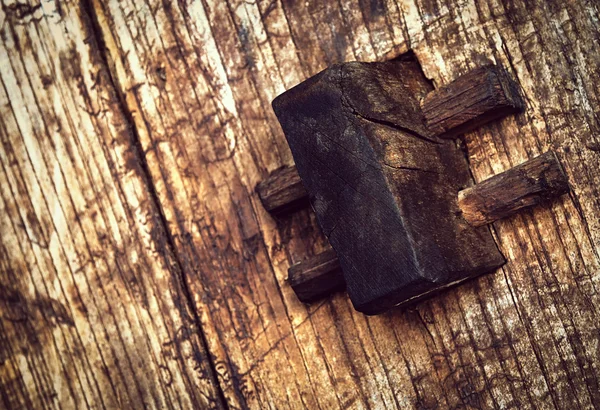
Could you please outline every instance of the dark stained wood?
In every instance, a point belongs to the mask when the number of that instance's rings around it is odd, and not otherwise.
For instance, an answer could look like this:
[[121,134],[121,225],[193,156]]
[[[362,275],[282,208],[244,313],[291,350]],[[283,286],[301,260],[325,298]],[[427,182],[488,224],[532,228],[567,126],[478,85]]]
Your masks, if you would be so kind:
[[[559,196],[569,191],[569,186],[567,178],[554,152],[551,151],[495,176],[472,187],[459,191],[458,196],[458,203],[466,220],[474,226],[482,226],[514,214],[522,209]],[[330,250],[292,266],[289,270],[289,282],[300,300],[304,302],[308,302],[324,297],[338,289],[343,288],[344,284],[335,252]]]
[[[509,114],[522,111],[523,103],[516,84],[500,66],[488,65],[473,70],[438,90],[431,91],[423,99],[421,104],[427,125],[433,133],[444,138],[451,138]],[[308,204],[306,191],[294,166],[282,166],[274,171],[264,180],[257,185],[256,190],[266,210],[274,214],[282,214],[296,210]]]
[[453,138],[494,120],[510,114],[522,111],[524,107],[517,85],[502,67],[491,65],[487,65],[475,69],[460,77],[448,84],[428,94],[422,101],[421,105],[429,128],[443,138]]
[[336,253],[333,249],[329,249],[321,253],[306,259],[291,266],[288,271],[288,281],[301,302],[308,303],[329,295],[334,292],[345,288],[345,282]]
[[413,55],[407,54],[396,60],[382,63],[351,63],[334,65],[276,98],[273,107],[285,134],[322,229],[339,257],[350,297],[356,310],[369,314],[377,314],[397,305],[413,301],[440,288],[495,269],[504,262],[487,228],[472,228],[461,218],[456,199],[457,190],[470,184],[471,180],[465,159],[453,142],[438,139],[425,125],[418,101],[432,89]]
[[554,152],[550,151],[544,154],[486,180],[472,187],[466,188],[458,193],[458,202],[464,217],[469,223],[475,226],[481,226],[511,215],[519,210],[562,195],[569,191],[569,185],[568,180]]
[[256,190],[263,205],[268,212],[276,215],[293,211],[302,207],[308,205],[308,200],[307,193],[297,172],[295,166],[282,166],[271,173],[268,178],[262,181],[257,185]]

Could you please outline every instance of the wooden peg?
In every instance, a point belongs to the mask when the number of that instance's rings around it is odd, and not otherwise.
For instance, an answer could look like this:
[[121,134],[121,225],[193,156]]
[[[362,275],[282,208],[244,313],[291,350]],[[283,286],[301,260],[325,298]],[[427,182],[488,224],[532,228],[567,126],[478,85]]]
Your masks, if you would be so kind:
[[513,214],[523,208],[535,205],[543,201],[563,195],[569,191],[569,186],[567,178],[554,152],[550,151],[535,158],[488,179],[476,185],[460,191],[458,195],[458,203],[464,217],[471,225],[478,226],[488,224]]
[[[570,191],[567,178],[554,152],[550,151],[535,158],[488,179],[476,185],[460,191],[458,195],[458,202],[465,218],[469,223],[478,226],[492,223],[498,220],[515,214],[524,208],[533,206],[560,196]],[[340,266],[333,250],[308,259],[291,268],[288,272],[290,283],[302,283],[309,280],[304,277],[309,277],[312,286],[299,286],[296,292],[301,300],[307,302],[327,296],[329,292],[321,289],[319,284],[325,284],[324,289],[328,287],[330,283],[339,283],[338,286],[343,287],[343,278],[337,273],[332,273],[333,268],[326,268]],[[315,265],[323,268],[317,270],[308,268]],[[304,274],[303,269],[310,270],[310,275]]]
[[319,254],[291,266],[288,270],[288,281],[296,294],[300,301],[308,303],[328,295],[338,290],[343,290],[345,286],[343,275],[336,255],[334,250],[331,248]]
[[308,195],[295,166],[283,166],[275,170],[265,179],[256,186],[256,191],[263,206],[268,212],[274,215],[282,215],[296,210],[309,204]]
[[422,100],[421,105],[428,127],[442,138],[453,138],[506,115],[520,112],[525,108],[517,85],[503,68],[495,65],[488,65],[473,70],[437,90],[431,92]]
[[304,187],[296,169],[294,166],[282,166],[271,173],[268,178],[262,181],[257,185],[256,190],[263,205],[267,211],[275,215],[279,215],[293,211],[302,207],[308,205],[308,200],[307,193]]

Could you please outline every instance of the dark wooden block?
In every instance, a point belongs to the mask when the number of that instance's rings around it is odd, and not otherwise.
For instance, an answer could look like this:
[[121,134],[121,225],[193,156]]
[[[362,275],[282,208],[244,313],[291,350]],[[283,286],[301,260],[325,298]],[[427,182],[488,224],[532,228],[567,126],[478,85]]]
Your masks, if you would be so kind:
[[461,191],[458,196],[459,205],[466,220],[474,226],[481,226],[513,214],[523,208],[535,205],[541,202],[561,195],[569,191],[569,186],[567,178],[554,152],[550,151],[544,154],[486,180],[474,186]]
[[[485,66],[474,70],[438,90],[430,91],[421,103],[422,109],[429,129],[432,133],[444,138],[451,138],[480,126],[493,120],[523,110],[523,103],[518,92],[518,87],[502,68],[494,66]],[[307,194],[294,166],[284,166],[274,172],[257,186],[257,190],[265,208],[271,213],[280,214],[293,211],[308,204]]]
[[272,172],[269,177],[262,181],[257,185],[256,190],[263,205],[268,212],[275,214],[281,214],[295,210],[308,204],[308,197],[305,189],[295,167],[293,166],[283,166]]
[[[523,208],[535,205],[567,193],[570,189],[567,178],[554,152],[548,152],[495,176],[477,185],[461,190],[458,194],[459,205],[466,220],[473,225],[478,226],[489,224],[497,220],[514,214]],[[336,290],[343,288],[344,284],[339,265],[335,252],[332,250],[318,255],[291,267],[289,271],[290,282],[301,301],[310,301],[323,297]]]
[[442,138],[452,138],[472,130],[486,123],[504,116],[522,111],[524,106],[517,84],[513,81],[505,70],[498,66],[490,65],[475,69],[443,87],[428,94],[423,100],[421,104],[428,127]]
[[472,184],[466,160],[453,142],[440,139],[427,127],[420,106],[420,101],[432,88],[415,59],[408,55],[393,61],[381,63],[350,63],[334,65],[283,94],[273,101],[273,107],[285,133],[297,166],[323,231],[338,255],[350,297],[356,309],[367,314],[376,314],[396,305],[410,302],[439,289],[495,269],[504,262],[487,227],[473,228],[462,217],[456,199],[459,190]]
[[288,281],[298,297],[300,301],[307,303],[329,295],[334,292],[345,288],[345,283],[337,256],[333,248],[321,253],[296,264],[292,266],[288,270]]

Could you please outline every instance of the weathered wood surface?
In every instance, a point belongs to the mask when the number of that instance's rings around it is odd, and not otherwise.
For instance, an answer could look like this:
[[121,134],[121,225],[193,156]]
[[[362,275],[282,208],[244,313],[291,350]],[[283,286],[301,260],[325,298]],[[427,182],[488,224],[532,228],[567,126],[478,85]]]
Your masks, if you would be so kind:
[[499,268],[504,262],[489,229],[470,225],[462,218],[457,199],[458,190],[473,183],[467,162],[460,148],[452,141],[439,139],[427,128],[420,104],[421,99],[433,89],[412,53],[406,53],[391,61],[370,63],[354,62],[334,65],[278,96],[272,104],[290,147],[299,173],[323,232],[337,254],[345,279],[347,292],[355,310],[371,315],[379,314],[393,307],[414,302],[437,291]]
[[[224,398],[230,407],[313,408],[592,408],[600,403],[599,374],[598,283],[600,279],[599,113],[600,61],[598,48],[600,11],[596,2],[529,1],[499,2],[410,1],[272,2],[176,2],[96,1],[89,7],[104,38],[113,79],[124,100],[149,171],[149,177],[175,246],[173,257],[180,264],[213,359]],[[553,148],[558,154],[574,190],[567,197],[495,224],[495,234],[508,263],[502,269],[406,310],[368,318],[353,311],[345,295],[306,308],[285,283],[289,265],[327,247],[308,210],[277,222],[266,213],[253,189],[257,183],[283,164],[291,164],[291,156],[269,105],[273,97],[335,62],[353,60],[373,61],[414,48],[427,76],[440,86],[491,60],[508,68],[524,90],[526,113],[465,135],[472,173],[478,182]],[[200,376],[194,390],[168,380],[186,380],[187,370],[153,372],[152,355],[130,356],[141,361],[131,366],[125,356],[129,348],[110,349],[111,343],[123,343],[118,339],[101,339],[115,385],[132,393],[140,384],[156,395],[167,391],[215,398]],[[41,365],[41,355],[23,337],[3,330],[6,339],[24,344],[30,353],[1,363],[2,388],[24,407],[37,398],[36,382],[69,388],[68,379]],[[133,244],[118,248],[141,255],[164,242],[138,241],[135,235],[148,233],[137,220],[148,213],[127,213],[127,222],[110,224]],[[128,284],[170,279],[165,270],[149,269],[130,263]],[[38,265],[13,250],[1,263],[32,263],[39,275],[53,271],[45,266],[60,257],[40,256]],[[46,349],[75,368],[90,371],[102,361],[86,362],[49,344]],[[121,317],[134,317],[136,302],[115,292],[109,302],[121,307]],[[91,174],[96,179],[105,174],[118,188],[140,174],[116,171]],[[85,397],[99,397],[97,385],[82,376],[78,399],[85,406]],[[68,163],[70,157],[53,145],[40,152]],[[90,316],[89,328],[99,332],[109,313]],[[163,344],[133,343],[130,332],[119,332],[137,349],[160,349]],[[134,192],[145,198],[144,190],[127,189],[123,209],[133,209]],[[14,26],[16,30],[30,30],[53,22],[50,18]],[[2,242],[38,249],[27,237],[7,241],[3,225]],[[40,183],[52,187],[48,179],[61,178],[59,172],[39,172]],[[12,209],[27,209],[27,194],[16,194]],[[71,259],[88,248],[70,245],[64,254]],[[87,297],[101,298],[102,290],[94,279]],[[80,4],[61,2],[56,15],[76,9]],[[59,269],[51,286],[71,277],[68,270]],[[37,181],[24,164],[15,163],[15,171]],[[2,327],[14,326],[7,318],[8,306],[3,302]],[[20,91],[31,87],[24,76],[13,88]],[[52,71],[54,78],[69,72],[70,64]],[[23,126],[33,120],[21,110],[17,117]],[[66,169],[64,177],[83,178],[86,174]],[[153,253],[146,263],[156,267],[162,257]],[[61,235],[67,235],[71,222],[57,225]],[[89,143],[87,161],[99,154]],[[105,400],[128,397],[122,389]],[[72,81],[60,89],[80,91]],[[63,325],[45,330],[62,335]],[[151,315],[151,326],[159,326],[158,315]],[[106,210],[118,201],[104,199]],[[2,120],[11,112],[3,103]],[[13,163],[2,158],[3,171]],[[96,93],[108,84],[88,88]],[[174,398],[169,405],[186,407]],[[54,99],[39,103],[51,108]],[[93,249],[109,256],[110,249]],[[57,142],[69,140],[59,132]],[[6,6],[0,19],[6,25]],[[83,30],[73,27],[65,36]],[[170,286],[156,286],[164,293]],[[97,377],[113,380],[103,372]],[[160,309],[176,316],[176,310]]]
[[78,4],[62,2],[37,6],[2,4],[0,18],[0,408],[12,409],[55,408],[131,408],[206,407],[219,405],[219,393],[207,357],[197,317],[190,307],[182,283],[182,271],[172,250],[145,175],[129,125],[100,54],[87,17]]
[[555,198],[569,192],[569,184],[566,176],[554,152],[550,151],[486,180],[474,186],[466,188],[458,193],[458,204],[462,212],[463,217],[472,225],[481,226],[512,215],[520,210]]

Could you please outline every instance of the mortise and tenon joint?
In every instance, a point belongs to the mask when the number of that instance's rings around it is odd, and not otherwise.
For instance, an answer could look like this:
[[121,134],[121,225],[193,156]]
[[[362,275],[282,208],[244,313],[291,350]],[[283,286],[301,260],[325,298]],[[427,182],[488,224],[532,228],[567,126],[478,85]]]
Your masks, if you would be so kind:
[[367,314],[377,314],[397,305],[403,305],[478,275],[497,269],[504,261],[486,225],[523,207],[566,192],[569,187],[555,154],[549,153],[474,187],[465,157],[453,140],[446,139],[503,116],[521,110],[523,106],[516,86],[504,71],[494,66],[479,68],[435,92],[412,53],[392,61],[381,63],[349,63],[334,65],[276,98],[273,105],[294,156],[296,167],[285,167],[256,187],[266,209],[274,213],[288,211],[310,201],[322,229],[333,249],[289,268],[289,281],[301,301],[311,301],[345,286],[356,309]]

